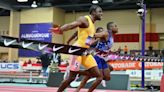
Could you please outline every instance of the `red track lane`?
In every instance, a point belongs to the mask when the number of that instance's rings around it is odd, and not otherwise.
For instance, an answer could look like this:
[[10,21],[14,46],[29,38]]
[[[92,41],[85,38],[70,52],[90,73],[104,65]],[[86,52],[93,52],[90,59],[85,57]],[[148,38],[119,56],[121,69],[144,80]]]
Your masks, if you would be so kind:
[[[0,92],[56,92],[57,90],[57,88],[47,87],[27,87],[13,86],[0,86]],[[100,90],[98,89],[93,92],[130,92],[132,91],[127,91],[113,90]],[[76,89],[70,88],[69,88],[68,87],[67,92],[72,92]],[[87,92],[88,89],[83,89],[79,92]],[[135,92],[137,92],[136,90]]]

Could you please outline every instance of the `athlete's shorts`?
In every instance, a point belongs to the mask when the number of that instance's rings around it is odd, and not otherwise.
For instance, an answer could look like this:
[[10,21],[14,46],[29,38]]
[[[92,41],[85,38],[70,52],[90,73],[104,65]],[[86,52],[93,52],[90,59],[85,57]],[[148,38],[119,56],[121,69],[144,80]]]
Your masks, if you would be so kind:
[[99,69],[104,69],[108,68],[108,66],[107,62],[103,59],[96,55],[94,57],[97,63]]
[[80,65],[84,66],[84,68],[89,69],[93,67],[97,66],[97,64],[93,56],[92,55],[84,56],[78,56],[72,55],[70,61],[69,60],[70,70],[73,71],[79,71],[80,69]]
[[[97,66],[97,64],[93,56],[92,55],[82,56],[78,56],[72,55],[70,58],[69,64],[70,66],[70,70],[73,71],[79,71],[80,69],[80,65],[84,66],[84,68],[89,69],[93,67]],[[77,44],[74,46],[79,46]]]

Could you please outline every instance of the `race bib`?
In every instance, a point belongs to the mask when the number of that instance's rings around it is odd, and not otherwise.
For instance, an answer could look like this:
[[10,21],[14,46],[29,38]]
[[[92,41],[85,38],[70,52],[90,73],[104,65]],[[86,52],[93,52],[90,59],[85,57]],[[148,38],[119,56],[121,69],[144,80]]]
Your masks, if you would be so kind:
[[93,38],[91,36],[88,36],[87,40],[86,38],[86,45],[90,45],[89,46],[93,43]]
[[70,70],[73,71],[79,71],[80,69],[80,62],[76,61],[75,62],[75,63],[70,66]]

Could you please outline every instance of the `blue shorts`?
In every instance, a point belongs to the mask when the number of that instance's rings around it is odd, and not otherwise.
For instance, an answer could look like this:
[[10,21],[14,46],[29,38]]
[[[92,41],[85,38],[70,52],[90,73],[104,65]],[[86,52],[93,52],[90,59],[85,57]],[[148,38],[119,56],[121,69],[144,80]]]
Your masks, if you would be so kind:
[[94,57],[97,63],[99,69],[104,69],[108,68],[108,65],[105,60],[96,55]]

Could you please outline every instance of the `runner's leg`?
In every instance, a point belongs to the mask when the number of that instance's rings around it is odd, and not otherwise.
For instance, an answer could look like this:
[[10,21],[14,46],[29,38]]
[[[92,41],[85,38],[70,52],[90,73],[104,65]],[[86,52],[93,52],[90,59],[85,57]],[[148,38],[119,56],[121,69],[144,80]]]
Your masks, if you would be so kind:
[[84,76],[84,77],[81,82],[80,86],[77,88],[75,92],[80,92],[80,89],[84,87],[86,83],[91,77],[89,76]]
[[59,88],[57,92],[63,92],[66,87],[68,87],[71,82],[75,79],[77,74],[72,71],[71,70],[68,78],[69,79],[63,80],[63,81],[59,87]]

